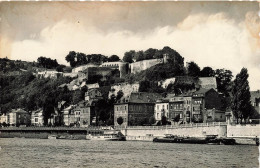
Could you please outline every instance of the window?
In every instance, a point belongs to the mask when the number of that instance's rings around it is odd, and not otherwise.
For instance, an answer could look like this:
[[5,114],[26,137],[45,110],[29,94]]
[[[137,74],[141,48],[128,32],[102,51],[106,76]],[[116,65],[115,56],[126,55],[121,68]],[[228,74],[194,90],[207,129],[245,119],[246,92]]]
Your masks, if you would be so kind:
[[164,105],[162,105],[163,110],[164,109]]
[[167,111],[169,107],[168,106],[167,104]]
[[117,110],[118,112],[118,108],[117,106]]
[[127,107],[125,105],[125,111]]
[[38,118],[35,118],[35,123],[38,123]]
[[157,110],[159,110],[159,105],[157,105]]

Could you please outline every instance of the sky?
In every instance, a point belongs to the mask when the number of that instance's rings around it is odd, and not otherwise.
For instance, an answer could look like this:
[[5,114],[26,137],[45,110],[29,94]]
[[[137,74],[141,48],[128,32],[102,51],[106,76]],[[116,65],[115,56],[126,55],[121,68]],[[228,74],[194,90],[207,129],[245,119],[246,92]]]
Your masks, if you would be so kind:
[[208,65],[214,69],[223,68],[231,70],[235,77],[243,67],[248,68],[249,76],[250,91],[260,89],[260,17],[259,2],[254,1],[246,2],[156,2],[0,2],[0,58],[7,57],[14,60],[37,61],[38,57],[43,56],[57,60],[61,64],[69,65],[65,60],[66,55],[71,51],[82,52],[86,54],[103,54],[109,56],[115,54],[122,58],[125,52],[131,50],[145,50],[149,48],[161,49],[165,46],[169,46],[177,51],[185,58],[185,62],[194,61],[202,68]]

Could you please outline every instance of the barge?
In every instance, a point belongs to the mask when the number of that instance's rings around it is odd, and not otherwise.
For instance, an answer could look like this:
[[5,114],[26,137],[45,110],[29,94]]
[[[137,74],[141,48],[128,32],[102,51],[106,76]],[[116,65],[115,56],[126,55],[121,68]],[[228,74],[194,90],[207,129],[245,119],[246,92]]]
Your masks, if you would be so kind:
[[217,136],[213,136],[199,137],[182,137],[170,134],[166,134],[165,137],[160,138],[158,137],[153,139],[153,142],[168,143],[181,143],[198,144],[220,144],[231,145],[235,145],[236,143],[235,139],[229,138],[217,138]]

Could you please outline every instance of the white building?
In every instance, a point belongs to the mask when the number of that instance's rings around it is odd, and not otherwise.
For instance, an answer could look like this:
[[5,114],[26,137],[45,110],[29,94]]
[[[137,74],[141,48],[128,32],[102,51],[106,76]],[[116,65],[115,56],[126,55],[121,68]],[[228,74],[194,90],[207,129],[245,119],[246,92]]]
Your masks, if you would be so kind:
[[38,109],[38,110],[33,111],[31,115],[31,124],[35,126],[43,126],[44,122],[43,115],[43,110],[42,109]]
[[156,101],[154,109],[155,112],[154,115],[156,121],[161,121],[163,115],[164,116],[167,118],[169,118],[169,100],[165,99],[160,99]]

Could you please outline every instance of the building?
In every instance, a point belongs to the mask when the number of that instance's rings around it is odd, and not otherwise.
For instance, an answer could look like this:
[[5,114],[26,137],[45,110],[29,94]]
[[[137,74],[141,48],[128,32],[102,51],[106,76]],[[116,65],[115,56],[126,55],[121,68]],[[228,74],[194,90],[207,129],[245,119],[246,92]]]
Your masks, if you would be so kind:
[[[218,111],[219,114],[221,111],[221,99],[218,93],[213,89],[201,89],[192,93],[192,110],[193,110],[192,114],[192,118],[193,122],[207,122],[214,121],[215,118],[213,117],[212,112],[213,111]],[[221,117],[225,118],[225,113],[226,112],[222,111],[223,115],[218,115]]]
[[100,87],[98,83],[93,83],[95,84],[86,84],[86,85],[88,89],[99,88]]
[[256,90],[258,91],[252,91],[250,92],[251,96],[251,103],[254,108],[259,115],[260,113],[260,90]]
[[73,109],[74,109],[74,105],[73,107],[72,105],[68,107],[63,109],[62,111],[63,115],[63,121],[65,126],[71,126],[75,124],[75,115]]
[[115,84],[111,86],[111,91],[110,89],[109,93],[108,97],[109,95],[109,99],[112,95],[117,96],[117,94],[120,90],[121,91],[124,93],[124,96],[128,96],[133,92],[137,92],[139,91],[139,87],[140,87],[139,83],[130,84],[128,83],[117,83],[119,84]]
[[120,117],[124,118],[123,119],[123,123],[120,125],[124,126],[133,125],[137,125],[148,124],[149,120],[153,115],[154,117],[154,107],[156,100],[162,98],[160,94],[156,93],[138,92],[134,93],[133,91],[130,95],[131,96],[123,97],[115,104],[114,105],[114,125],[118,127],[117,119]]
[[63,115],[64,125],[69,126],[74,126],[85,127],[91,125],[93,120],[95,116],[95,106],[94,101],[82,101],[77,104],[66,108],[62,111]]
[[7,125],[7,115],[6,114],[2,114],[1,116],[0,114],[0,122],[1,124],[6,123]]
[[44,125],[43,110],[41,109],[37,109],[39,110],[32,111],[31,118],[31,125],[36,126],[42,126]]
[[101,91],[99,88],[91,88],[93,89],[89,89],[85,94],[85,101],[90,101],[93,100],[91,101],[103,99]]
[[169,119],[169,99],[158,99],[155,104],[154,111],[155,112],[154,115],[156,121],[161,121],[163,115],[164,116],[168,119]]
[[36,77],[39,78],[49,78],[56,79],[61,76],[63,76],[63,73],[62,72],[58,72],[55,70],[44,70],[46,71],[38,72],[36,73]]
[[7,123],[9,123],[11,125],[15,125],[17,126],[22,125],[26,125],[30,124],[30,119],[31,117],[29,113],[22,109],[12,109],[10,113],[7,114]]
[[173,123],[183,123],[183,124],[192,122],[191,120],[191,116],[193,112],[192,109],[192,96],[188,94],[183,94],[181,95],[175,96],[170,98],[169,101],[169,112],[170,116],[169,117]]
[[76,124],[77,125],[81,127],[85,127],[92,124],[92,121],[95,115],[95,111],[93,101],[88,101],[90,102],[84,101],[82,101],[78,103],[73,110],[74,112],[75,117],[74,117]]
[[129,70],[128,65],[129,67],[128,63],[119,61],[115,62],[107,62],[101,63],[103,64],[99,66],[101,67],[105,67],[113,69],[118,69],[120,72],[120,78],[127,74],[128,74],[128,68]]

